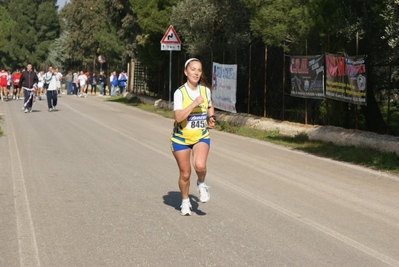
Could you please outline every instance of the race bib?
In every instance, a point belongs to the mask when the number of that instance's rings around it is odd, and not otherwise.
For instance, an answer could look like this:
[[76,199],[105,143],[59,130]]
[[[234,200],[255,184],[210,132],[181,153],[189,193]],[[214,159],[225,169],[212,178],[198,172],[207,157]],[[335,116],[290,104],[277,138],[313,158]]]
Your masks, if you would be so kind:
[[207,115],[205,114],[202,114],[198,115],[192,115],[188,116],[187,121],[186,129],[190,130],[201,129],[207,128],[206,127],[206,123]]

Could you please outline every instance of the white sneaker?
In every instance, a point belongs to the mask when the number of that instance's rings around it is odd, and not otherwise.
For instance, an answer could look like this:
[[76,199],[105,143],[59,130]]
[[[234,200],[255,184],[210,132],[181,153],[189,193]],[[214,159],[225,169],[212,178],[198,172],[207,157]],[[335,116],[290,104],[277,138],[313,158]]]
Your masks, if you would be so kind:
[[186,203],[182,203],[180,207],[181,207],[181,212],[179,213],[183,216],[190,216],[191,214],[191,209],[192,207],[190,202]]
[[28,109],[26,107],[24,111],[26,113],[28,113]]
[[54,109],[51,108],[49,108],[48,111],[50,112]]
[[199,184],[201,185],[197,185],[197,189],[199,194],[199,198],[202,203],[204,203],[208,202],[210,198],[209,187],[204,184]]

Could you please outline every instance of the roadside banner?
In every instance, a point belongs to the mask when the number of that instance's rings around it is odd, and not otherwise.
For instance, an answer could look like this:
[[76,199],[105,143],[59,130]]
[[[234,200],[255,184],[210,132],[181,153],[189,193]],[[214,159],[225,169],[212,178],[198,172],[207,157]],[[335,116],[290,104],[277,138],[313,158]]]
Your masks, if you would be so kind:
[[291,56],[290,60],[291,88],[291,96],[298,97],[318,99],[324,99],[324,72],[325,62],[324,55],[316,55],[314,56]]
[[212,93],[212,100],[215,108],[233,113],[237,113],[235,105],[236,104],[237,80],[237,64],[220,64],[213,62],[212,84],[213,88]]
[[349,56],[345,54],[326,54],[326,98],[327,98],[360,105],[367,105],[366,98],[367,84],[366,66],[365,62],[367,56],[363,55],[355,56]]

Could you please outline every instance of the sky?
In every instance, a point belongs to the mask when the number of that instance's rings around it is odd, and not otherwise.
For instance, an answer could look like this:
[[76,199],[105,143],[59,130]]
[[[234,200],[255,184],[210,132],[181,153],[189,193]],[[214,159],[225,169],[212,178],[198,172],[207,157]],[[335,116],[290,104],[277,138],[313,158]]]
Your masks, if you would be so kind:
[[57,0],[57,4],[58,4],[60,10],[63,6],[64,6],[67,1],[68,3],[68,0]]

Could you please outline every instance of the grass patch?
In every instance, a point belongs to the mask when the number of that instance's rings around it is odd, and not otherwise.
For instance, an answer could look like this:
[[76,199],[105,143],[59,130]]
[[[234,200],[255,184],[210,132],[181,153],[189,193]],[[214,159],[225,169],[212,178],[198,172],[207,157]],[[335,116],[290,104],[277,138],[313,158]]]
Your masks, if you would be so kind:
[[168,118],[174,118],[174,114],[173,111],[169,110],[163,109],[158,108],[152,105],[146,104],[141,102],[139,98],[135,97],[135,96],[130,99],[125,98],[127,97],[119,96],[114,96],[109,98],[108,97],[107,101],[115,102],[125,104],[130,106],[134,106],[143,110],[149,112],[155,113]]
[[[378,170],[386,171],[396,175],[399,175],[399,157],[394,153],[386,153],[377,151],[372,149],[350,146],[341,146],[331,143],[327,143],[316,141],[311,141],[306,134],[300,134],[293,137],[281,135],[278,130],[268,131],[260,130],[242,126],[224,121],[217,121],[214,129],[239,135],[269,142],[305,152],[311,154],[340,161],[346,162],[359,165]],[[133,105],[143,110],[161,115],[168,118],[173,118],[173,111],[160,109],[155,107],[152,105],[140,103],[140,99],[132,100],[129,101],[123,100],[114,101],[127,104],[134,103]],[[112,98],[108,101],[113,101]]]
[[[3,136],[4,132],[2,130],[0,126],[0,137]],[[2,120],[2,116],[0,116],[0,123]]]

